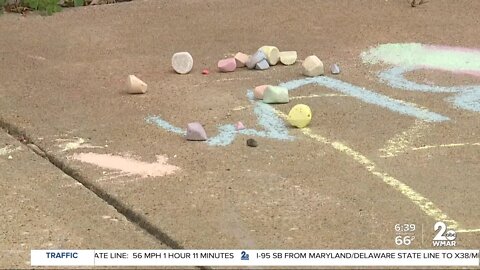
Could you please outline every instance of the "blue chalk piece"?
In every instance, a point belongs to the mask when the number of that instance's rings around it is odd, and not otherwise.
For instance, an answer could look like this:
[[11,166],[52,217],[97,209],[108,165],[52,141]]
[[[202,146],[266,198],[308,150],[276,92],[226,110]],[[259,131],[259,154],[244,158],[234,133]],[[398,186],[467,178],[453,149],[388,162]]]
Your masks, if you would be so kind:
[[256,64],[260,62],[265,59],[266,59],[266,56],[263,51],[259,50],[251,56],[246,63],[247,68],[251,69],[255,68]]
[[255,69],[260,70],[264,70],[269,69],[270,66],[267,60],[263,59],[265,60],[263,60],[259,62],[255,65]]

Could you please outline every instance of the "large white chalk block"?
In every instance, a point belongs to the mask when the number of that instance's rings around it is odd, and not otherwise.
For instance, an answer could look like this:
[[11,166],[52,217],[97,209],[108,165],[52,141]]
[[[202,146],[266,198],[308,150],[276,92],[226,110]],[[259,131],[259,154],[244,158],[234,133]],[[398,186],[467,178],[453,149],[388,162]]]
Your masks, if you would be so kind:
[[133,94],[141,94],[146,93],[147,89],[147,84],[134,75],[129,75],[127,79],[127,89],[128,93]]
[[189,52],[179,52],[175,53],[172,57],[172,67],[177,73],[182,74],[186,74],[190,72],[192,70],[193,66],[193,59]]
[[285,65],[291,65],[295,63],[297,59],[297,52],[295,51],[283,51],[285,52],[280,52],[279,57],[280,55],[280,62]]
[[303,74],[306,76],[312,77],[319,76],[324,74],[324,67],[323,63],[317,56],[313,55],[309,56],[304,60],[302,64],[303,70]]
[[277,47],[273,46],[262,46],[259,50],[263,51],[269,64],[272,66],[277,64],[280,58],[280,55],[279,50]]

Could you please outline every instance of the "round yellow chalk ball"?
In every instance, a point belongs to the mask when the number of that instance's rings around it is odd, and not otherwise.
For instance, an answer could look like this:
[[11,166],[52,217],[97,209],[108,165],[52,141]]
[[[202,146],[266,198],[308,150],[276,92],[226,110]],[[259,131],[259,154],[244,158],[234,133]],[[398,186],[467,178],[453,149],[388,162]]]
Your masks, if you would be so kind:
[[311,109],[306,105],[302,104],[298,104],[293,107],[290,111],[287,119],[289,123],[293,126],[300,128],[306,127],[311,121],[312,116]]

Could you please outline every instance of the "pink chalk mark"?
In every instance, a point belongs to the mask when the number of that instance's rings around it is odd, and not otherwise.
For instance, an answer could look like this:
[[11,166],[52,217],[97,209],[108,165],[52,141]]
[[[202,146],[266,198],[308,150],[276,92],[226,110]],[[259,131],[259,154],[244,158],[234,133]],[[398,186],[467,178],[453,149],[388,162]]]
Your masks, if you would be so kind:
[[125,157],[108,154],[86,153],[79,153],[72,156],[73,159],[86,163],[92,164],[110,170],[117,170],[127,174],[128,175],[140,175],[142,178],[169,175],[180,169],[179,167],[173,165],[167,164],[167,157],[160,155],[156,156],[158,162],[152,163],[148,163]]
[[480,50],[476,49],[461,47],[455,47],[439,45],[423,45],[426,49],[435,51],[454,52],[473,53],[475,53],[480,54]]
[[457,71],[453,73],[461,74],[472,75],[470,76],[480,77],[480,71],[474,70],[476,71],[470,70],[460,70],[462,71]]

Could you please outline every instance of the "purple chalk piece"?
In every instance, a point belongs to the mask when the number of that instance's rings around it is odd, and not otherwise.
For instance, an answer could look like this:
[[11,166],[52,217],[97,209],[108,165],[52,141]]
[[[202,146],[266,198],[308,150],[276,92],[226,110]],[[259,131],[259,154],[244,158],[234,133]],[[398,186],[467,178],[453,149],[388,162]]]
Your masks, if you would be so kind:
[[196,122],[192,122],[194,123],[189,123],[187,126],[186,140],[193,141],[206,141],[207,139],[207,135],[203,127],[200,123]]
[[334,74],[339,74],[340,72],[340,67],[336,64],[332,64],[331,67],[331,73]]

